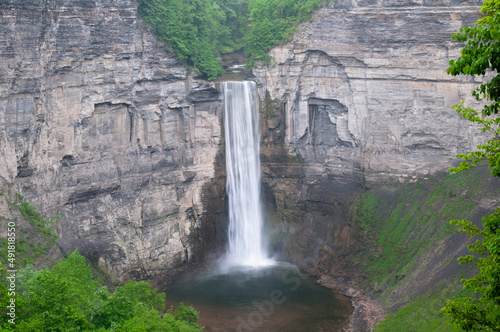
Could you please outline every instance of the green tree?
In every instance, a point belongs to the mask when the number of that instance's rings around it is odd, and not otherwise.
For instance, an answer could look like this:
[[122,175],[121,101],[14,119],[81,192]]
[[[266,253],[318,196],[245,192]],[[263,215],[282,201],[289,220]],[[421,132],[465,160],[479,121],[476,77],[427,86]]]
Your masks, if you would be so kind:
[[92,279],[92,272],[82,256],[75,251],[65,259],[56,263],[52,270],[44,269],[32,274],[30,279],[22,281],[24,289],[22,294],[27,294],[26,302],[21,311],[27,320],[19,324],[19,328],[24,331],[28,331],[33,328],[33,323],[37,326],[43,326],[43,331],[73,331],[86,330],[91,327],[90,318],[91,306],[98,283]]
[[133,318],[124,323],[119,331],[122,332],[193,332],[202,330],[197,323],[192,324],[192,323],[178,319],[170,314],[166,314],[162,317],[155,309],[148,309],[144,306],[138,305],[135,309]]
[[478,100],[483,99],[492,103],[486,103],[481,113],[469,107],[464,107],[463,101],[457,105],[453,105],[454,110],[465,118],[482,126],[482,131],[491,133],[493,137],[486,144],[478,146],[478,150],[465,154],[457,155],[465,160],[459,167],[452,169],[454,173],[474,166],[482,160],[487,159],[492,175],[500,177],[500,142],[498,138],[500,134],[500,119],[497,115],[500,107],[500,76],[496,73],[500,73],[500,11],[500,0],[486,0],[480,10],[487,15],[478,20],[474,27],[461,28],[460,32],[452,35],[453,40],[467,43],[461,51],[461,56],[456,60],[450,60],[450,66],[447,70],[448,74],[455,76],[460,74],[473,76],[478,75],[484,76],[488,73],[494,73],[494,77],[488,82],[482,84],[473,91],[472,95]]
[[139,12],[144,19],[145,23],[152,27],[159,39],[167,43],[179,59],[211,80],[223,71],[217,59],[221,51],[230,51],[231,32],[226,23],[226,13],[217,2],[210,0],[139,0]]
[[[92,270],[83,257],[76,250],[65,259],[57,262],[51,270],[47,269],[36,271],[29,265],[18,272],[18,291],[21,298],[16,299],[16,312],[17,316],[15,331],[37,332],[56,331],[165,331],[178,332],[199,331],[200,327],[197,322],[198,314],[194,308],[182,306],[175,312],[169,311],[165,312],[165,295],[152,288],[149,282],[143,281],[139,282],[129,281],[123,286],[117,287],[114,293],[110,293],[100,280],[95,280],[92,275]],[[4,295],[6,289],[4,285],[0,284],[0,304],[8,301],[8,297]],[[10,328],[0,319],[0,331],[5,327]]]
[[[489,139],[486,144],[478,146],[478,150],[465,154],[457,155],[464,160],[458,167],[450,169],[451,172],[459,172],[475,166],[480,162],[487,159],[492,176],[500,177],[500,119],[498,115],[500,103],[500,78],[498,74],[500,67],[500,0],[486,0],[480,9],[486,15],[477,21],[474,27],[461,28],[459,33],[452,35],[453,40],[467,43],[461,51],[461,56],[455,61],[450,61],[449,74],[454,75],[485,75],[489,73],[494,76],[490,81],[482,84],[472,92],[473,96],[478,100],[483,99],[487,101],[481,113],[469,107],[464,107],[463,102],[452,107],[466,119],[482,126],[482,131],[490,133],[493,138]],[[461,227],[460,231],[472,237],[478,237],[475,243],[468,246],[469,250],[474,254],[459,258],[460,264],[473,262],[478,269],[477,275],[462,281],[464,288],[474,292],[476,296],[465,296],[449,300],[443,310],[452,320],[455,325],[467,331],[500,331],[500,208],[495,213],[483,218],[483,225],[481,229],[469,221],[462,220],[450,222]]]
[[469,221],[463,220],[451,222],[461,227],[460,231],[472,237],[480,237],[474,244],[468,246],[469,250],[476,255],[469,255],[459,258],[460,264],[475,262],[474,265],[478,267],[479,272],[473,277],[466,279],[461,279],[465,289],[473,291],[476,295],[460,297],[448,301],[443,310],[452,320],[455,325],[466,331],[500,331],[500,209],[495,213],[483,218],[483,229],[480,229]]
[[290,41],[295,29],[298,24],[311,18],[312,13],[314,9],[322,6],[328,1],[312,0],[250,0],[249,6],[250,14],[248,19],[250,23],[250,29],[247,30],[245,52],[250,58],[249,64],[251,67],[256,60],[261,60],[268,62],[270,59],[267,53],[273,46]]
[[184,321],[193,326],[198,326],[197,323],[199,317],[199,313],[191,306],[186,306],[181,302],[178,307],[176,311],[175,310],[174,318],[180,321]]
[[[19,314],[19,309],[23,304],[22,299],[17,296],[9,296],[9,291],[7,287],[0,282],[0,331],[14,331],[15,324],[10,323],[9,320],[15,318],[14,322],[19,322],[21,318]],[[8,316],[9,310],[8,306],[12,303],[11,301],[12,297],[16,301],[14,302],[16,310],[14,314],[16,317]]]
[[267,53],[273,46],[290,40],[297,24],[311,18],[313,10],[326,4],[330,0],[138,0],[139,4],[138,10],[145,23],[153,28],[158,38],[170,46],[179,59],[211,80],[223,71],[219,63],[219,55],[244,48],[246,54],[250,57],[249,66],[253,66],[256,60],[269,61]]
[[152,289],[150,283],[145,281],[137,282],[129,280],[125,285],[117,288],[115,292],[111,294],[105,289],[101,290],[98,303],[95,307],[96,309],[93,319],[93,323],[98,327],[102,327],[107,328],[111,327],[113,323],[117,323],[121,324],[134,317],[135,307],[140,304],[149,310],[154,310],[157,312],[165,312],[165,293],[158,293],[156,289]]

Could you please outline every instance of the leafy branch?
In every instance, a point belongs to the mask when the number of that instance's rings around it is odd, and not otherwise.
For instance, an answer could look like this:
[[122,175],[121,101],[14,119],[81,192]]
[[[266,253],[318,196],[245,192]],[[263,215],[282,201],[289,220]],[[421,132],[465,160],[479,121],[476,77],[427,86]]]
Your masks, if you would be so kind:
[[[487,15],[478,20],[474,26],[461,28],[459,33],[451,35],[453,39],[460,42],[466,42],[457,61],[451,60],[447,73],[453,75],[479,75],[484,76],[488,72],[497,73],[490,81],[482,84],[473,91],[472,95],[478,100],[482,99],[492,102],[485,105],[481,113],[469,107],[464,107],[462,102],[458,105],[453,105],[454,110],[468,120],[482,126],[482,132],[490,132],[493,137],[484,144],[477,146],[478,150],[465,154],[456,155],[464,160],[458,167],[449,169],[452,172],[459,172],[475,166],[480,162],[487,159],[491,174],[496,177],[500,177],[500,119],[498,115],[500,103],[500,76],[498,75],[500,67],[500,0],[486,0],[480,10]],[[495,213],[482,218],[483,229],[466,220],[452,221],[450,222],[461,227],[460,231],[471,237],[479,237],[475,242],[467,247],[474,255],[467,255],[458,259],[460,264],[473,263],[479,270],[477,274],[470,278],[461,280],[465,289],[473,291],[475,296],[464,296],[449,300],[442,310],[450,317],[455,325],[467,331],[500,331],[500,208]]]

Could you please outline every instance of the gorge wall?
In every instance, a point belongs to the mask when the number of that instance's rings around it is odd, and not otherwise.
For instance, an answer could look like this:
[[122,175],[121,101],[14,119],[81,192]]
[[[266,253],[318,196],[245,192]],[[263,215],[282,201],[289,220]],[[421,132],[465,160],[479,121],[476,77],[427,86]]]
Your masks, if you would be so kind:
[[[480,2],[442,1],[349,1],[339,0],[315,12],[312,21],[300,25],[291,42],[270,50],[271,62],[253,69],[263,101],[263,179],[269,217],[272,248],[307,271],[321,278],[322,282],[356,297],[362,288],[383,302],[382,309],[393,312],[424,293],[459,283],[456,278],[467,269],[457,265],[456,258],[467,254],[468,239],[449,228],[449,219],[468,218],[476,222],[499,206],[498,182],[487,178],[487,170],[473,180],[449,179],[442,175],[434,176],[457,164],[456,154],[474,150],[485,138],[479,130],[450,109],[464,99],[468,105],[479,110],[481,106],[470,94],[480,81],[476,78],[448,76],[446,72],[449,61],[457,58],[463,45],[453,42],[450,36],[464,26],[472,26],[478,17]],[[378,311],[371,319],[366,314],[360,330],[366,330],[383,317]],[[402,184],[424,179],[411,186]],[[369,194],[360,196],[365,190],[372,188]]]
[[188,74],[184,65],[142,25],[137,13],[137,2],[130,0],[41,0],[0,2],[0,176],[9,183],[14,181],[16,190],[48,216],[59,214],[63,217],[58,227],[58,244],[64,253],[76,249],[121,280],[132,278],[167,278],[172,268],[185,262],[198,260],[217,243],[225,242],[215,228],[223,205],[225,177],[221,157],[221,118],[220,95],[214,84],[200,81]]
[[[477,128],[461,118],[449,108],[464,98],[472,108],[480,105],[469,95],[478,82],[471,78],[449,76],[446,72],[449,60],[457,58],[462,45],[452,41],[450,35],[463,26],[472,26],[478,17],[479,2],[417,1],[355,1],[339,0],[316,12],[311,22],[303,23],[294,35],[292,42],[271,49],[271,63],[257,67],[253,71],[260,86],[261,97],[268,96],[267,126],[264,135],[264,142],[270,148],[268,162],[264,167],[265,182],[269,184],[269,195],[275,197],[275,220],[303,220],[302,225],[282,223],[277,228],[291,235],[306,233],[290,250],[311,253],[319,241],[333,246],[349,239],[348,213],[353,196],[364,188],[382,184],[406,182],[445,170],[456,161],[455,154],[472,150],[484,139]],[[273,155],[280,155],[279,150],[272,147],[277,144],[287,150],[289,163],[275,162]],[[325,218],[340,222],[324,223]]]
[[[224,217],[225,178],[221,121],[221,97],[216,84],[195,78],[141,22],[134,0],[9,0],[0,4],[0,177],[48,215],[62,214],[58,244],[65,253],[76,249],[121,280],[132,278],[165,279],[185,262],[198,261],[225,242]],[[476,106],[469,93],[477,83],[473,79],[446,75],[447,62],[458,55],[461,46],[452,42],[449,36],[461,26],[472,25],[477,18],[479,2],[438,1],[340,0],[314,13],[312,22],[302,23],[291,42],[271,50],[272,63],[253,68],[262,101],[262,167],[272,249],[311,271],[321,266],[321,253],[356,243],[356,226],[351,217],[352,202],[367,187],[410,181],[445,169],[455,161],[454,154],[472,149],[481,141],[478,130],[449,109],[451,105],[463,99]]]
[[398,179],[427,174],[447,168],[457,152],[465,151],[478,144],[476,131],[449,108],[464,98],[472,106],[478,106],[469,94],[474,86],[474,78],[453,77],[446,74],[449,60],[457,58],[462,45],[451,40],[450,36],[461,27],[473,25],[478,17],[478,2],[352,1],[340,0],[316,13],[312,22],[301,25],[291,43],[275,48],[270,52],[272,63],[254,70],[262,92],[269,91],[271,99],[280,98],[284,112],[285,140],[308,163],[327,165],[327,173],[342,174],[342,169],[357,179],[362,171],[368,184],[381,182],[391,177]]

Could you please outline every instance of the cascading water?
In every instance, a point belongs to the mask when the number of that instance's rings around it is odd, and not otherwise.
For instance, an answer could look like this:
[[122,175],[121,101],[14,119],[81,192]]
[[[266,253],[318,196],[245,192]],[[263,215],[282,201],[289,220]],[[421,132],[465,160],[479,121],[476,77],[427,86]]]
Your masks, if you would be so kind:
[[349,299],[317,285],[315,281],[306,277],[292,264],[275,262],[268,258],[263,237],[263,213],[260,196],[260,176],[258,110],[256,84],[252,82],[221,82],[224,97],[227,186],[229,202],[229,241],[227,254],[215,270],[208,270],[201,274],[169,286],[167,292],[168,306],[181,302],[195,306],[200,312],[200,324],[210,331],[266,331],[270,332],[287,331],[303,332],[314,331],[338,331],[344,328],[352,311]]
[[226,160],[227,181],[226,188],[229,200],[228,252],[224,264],[231,266],[239,265],[254,266],[270,265],[271,261],[267,256],[264,244],[262,231],[263,227],[263,214],[260,196],[261,189],[260,182],[261,175],[259,151],[258,106],[256,83],[248,81],[242,82],[227,82],[221,83],[224,96]]

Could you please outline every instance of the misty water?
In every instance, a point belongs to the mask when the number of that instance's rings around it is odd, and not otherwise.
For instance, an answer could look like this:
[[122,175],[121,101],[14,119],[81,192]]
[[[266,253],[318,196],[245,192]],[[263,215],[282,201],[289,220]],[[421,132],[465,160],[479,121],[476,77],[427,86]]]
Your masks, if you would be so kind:
[[229,213],[228,242],[226,254],[212,267],[211,271],[172,284],[166,292],[169,304],[173,305],[179,302],[194,306],[200,313],[200,324],[208,331],[341,331],[346,325],[352,309],[349,299],[319,285],[312,279],[301,273],[294,265],[274,261],[267,251],[267,240],[263,233],[264,217],[261,199],[261,186],[259,116],[257,89],[255,82],[244,81],[242,82],[222,82],[221,87],[224,97],[224,126],[225,132],[228,209]]
[[207,273],[175,283],[166,292],[169,306],[183,301],[187,305],[193,305],[200,313],[200,324],[208,331],[265,331],[269,332],[288,331],[292,332],[329,331],[341,331],[345,328],[352,310],[349,298],[338,294],[326,288],[320,286],[312,279],[299,272],[297,268],[292,265],[284,263],[278,263],[272,266],[261,268],[239,267],[225,273]]
[[230,267],[235,265],[258,266],[266,266],[273,263],[268,257],[262,231],[264,223],[261,197],[260,138],[258,124],[259,120],[257,91],[255,82],[245,81],[241,82],[222,82],[221,86],[224,97],[224,121],[226,152],[226,169],[227,177],[226,186],[229,208],[228,248],[223,264]]

